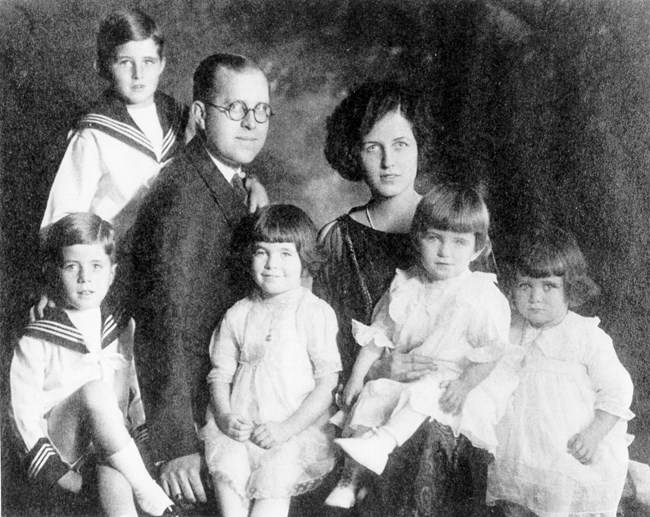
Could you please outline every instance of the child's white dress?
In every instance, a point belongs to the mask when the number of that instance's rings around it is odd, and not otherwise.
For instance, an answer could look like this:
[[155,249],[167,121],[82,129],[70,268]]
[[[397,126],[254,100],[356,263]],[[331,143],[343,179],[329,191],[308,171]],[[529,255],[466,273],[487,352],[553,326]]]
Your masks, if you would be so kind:
[[[315,387],[315,379],[341,371],[341,364],[336,342],[337,327],[336,316],[330,306],[302,286],[267,300],[253,295],[237,302],[225,315],[219,330],[213,335],[210,352],[213,368],[208,377],[208,383],[221,382],[232,383],[231,400],[232,411],[256,424],[272,421],[282,422],[293,414]],[[238,442],[220,432],[209,411],[207,424],[204,429],[206,444],[206,461],[213,477],[228,484],[244,499],[294,496],[314,488],[335,465],[335,449],[332,444],[334,428],[328,421],[330,413],[326,412],[319,421],[284,443],[272,449],[262,449],[250,441]]]
[[517,379],[513,371],[499,364],[484,381],[471,391],[460,414],[455,416],[441,411],[438,400],[444,391],[440,386],[441,381],[456,379],[468,364],[489,362],[500,359],[507,347],[510,318],[509,303],[495,284],[497,278],[492,274],[467,271],[453,279],[430,282],[419,265],[404,271],[398,269],[389,289],[377,304],[370,327],[354,322],[355,337],[361,346],[373,345],[390,348],[402,353],[417,353],[434,359],[439,368],[416,382],[404,383],[383,378],[366,383],[349,417],[347,427],[353,431],[385,425],[392,415],[407,404],[416,411],[451,427],[455,434],[465,434],[475,445],[494,452],[496,445],[495,426],[504,413],[509,398],[516,385]]
[[[544,517],[573,515],[588,516],[600,515],[615,516],[626,476],[628,460],[626,433],[627,421],[634,416],[629,409],[632,396],[632,384],[628,373],[618,359],[609,336],[598,327],[599,318],[585,318],[570,311],[558,326],[541,330],[533,327],[519,316],[514,318],[511,333],[512,344],[523,346],[524,359],[519,387],[498,431],[499,443],[495,461],[489,468],[487,501],[492,502],[500,499],[517,503]],[[573,435],[583,430],[592,422],[595,409],[603,410],[621,419],[600,444],[594,463],[585,466],[567,452],[567,443]]]

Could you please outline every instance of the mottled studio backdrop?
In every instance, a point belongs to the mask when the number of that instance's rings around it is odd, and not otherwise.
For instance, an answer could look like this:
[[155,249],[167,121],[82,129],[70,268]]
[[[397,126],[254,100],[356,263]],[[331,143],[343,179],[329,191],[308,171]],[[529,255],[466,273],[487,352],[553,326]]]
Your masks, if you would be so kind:
[[591,264],[594,279],[603,287],[603,296],[586,311],[600,315],[637,387],[633,409],[638,415],[633,431],[650,427],[650,318],[650,230],[650,1],[481,0],[477,1],[423,0],[310,0],[183,0],[120,2],[113,0],[1,0],[0,5],[1,176],[2,267],[0,309],[2,317],[3,379],[12,337],[21,328],[31,296],[37,291],[37,229],[71,123],[98,97],[104,85],[93,70],[96,29],[101,18],[111,9],[125,5],[140,7],[156,19],[167,35],[167,65],[160,88],[189,103],[192,72],[201,59],[216,51],[240,52],[257,60],[271,79],[274,116],[266,149],[256,163],[273,201],[293,202],[308,211],[319,226],[367,198],[363,186],[342,181],[328,166],[322,153],[325,119],[350,86],[369,78],[398,78],[417,86],[428,99],[441,127],[436,167],[422,172],[421,186],[438,177],[467,177],[484,181],[489,189],[497,257],[522,221],[541,216],[575,231]]

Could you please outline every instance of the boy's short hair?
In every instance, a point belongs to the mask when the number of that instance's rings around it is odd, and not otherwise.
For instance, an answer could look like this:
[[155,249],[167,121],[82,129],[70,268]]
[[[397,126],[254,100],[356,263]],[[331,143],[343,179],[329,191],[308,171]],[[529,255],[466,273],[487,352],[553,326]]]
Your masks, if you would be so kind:
[[587,262],[573,234],[560,228],[550,225],[544,225],[524,230],[517,239],[515,254],[504,270],[507,289],[511,292],[515,286],[517,275],[539,278],[557,276],[564,278],[565,294],[570,308],[577,307],[600,293],[600,289],[587,274]]
[[405,86],[396,82],[382,81],[378,82],[366,82],[353,89],[326,120],[326,139],[324,153],[329,164],[344,178],[351,181],[362,181],[365,176],[359,155],[363,139],[380,119],[390,113],[398,111],[409,122],[418,146],[418,168],[422,169],[425,156],[431,146],[431,139],[435,126],[422,100]]
[[219,69],[229,70],[235,72],[243,72],[247,70],[261,70],[258,65],[248,58],[241,55],[229,53],[217,53],[203,59],[196,69],[193,78],[193,101],[202,101],[209,100],[219,91],[218,76]]
[[97,37],[97,65],[100,75],[106,79],[110,79],[110,64],[114,60],[116,48],[131,41],[139,41],[152,38],[158,47],[158,55],[162,60],[164,47],[164,37],[161,30],[153,19],[139,9],[130,9],[126,10],[117,10],[112,12],[103,19],[100,25]]
[[237,271],[232,272],[242,278],[249,278],[252,286],[251,264],[255,243],[259,242],[278,243],[289,242],[295,244],[303,269],[307,271],[312,275],[316,273],[325,258],[317,241],[317,230],[311,218],[301,209],[293,205],[285,204],[276,204],[267,206],[244,218],[234,233],[231,248],[233,265]]
[[42,258],[44,267],[57,267],[61,264],[62,256],[62,248],[80,244],[99,244],[114,264],[116,250],[114,229],[112,225],[95,214],[84,212],[68,214],[54,223],[47,229],[42,246]]
[[479,189],[462,183],[446,182],[435,185],[429,192],[424,195],[418,204],[411,224],[410,235],[413,242],[417,243],[426,233],[429,229],[434,228],[438,230],[462,233],[474,233],[476,242],[474,247],[477,251],[482,249],[484,256],[490,253],[491,247],[489,236],[490,215],[482,194]]

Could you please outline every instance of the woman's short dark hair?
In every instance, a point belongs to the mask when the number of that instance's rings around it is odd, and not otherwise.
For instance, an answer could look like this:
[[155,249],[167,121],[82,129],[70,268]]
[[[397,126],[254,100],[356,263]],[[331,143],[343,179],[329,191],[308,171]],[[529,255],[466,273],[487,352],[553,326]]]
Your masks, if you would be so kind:
[[518,238],[514,258],[504,271],[506,279],[506,288],[511,292],[515,285],[517,275],[539,278],[554,276],[563,277],[568,306],[572,308],[580,305],[599,294],[600,290],[587,274],[587,262],[573,234],[555,226],[547,225],[525,230]]
[[303,268],[313,275],[318,270],[324,259],[321,249],[317,242],[317,229],[308,215],[301,209],[293,205],[285,204],[276,204],[261,208],[257,212],[246,217],[234,232],[231,249],[234,269],[233,273],[241,277],[250,279],[252,285],[251,265],[255,244],[259,242],[276,243],[293,243],[296,247]]
[[156,44],[158,48],[158,55],[162,60],[164,47],[164,37],[161,30],[153,19],[139,9],[114,10],[102,20],[97,37],[97,64],[100,75],[106,79],[111,79],[110,66],[115,57],[116,48],[131,41],[139,41],[151,38]]
[[403,85],[395,82],[384,81],[380,82],[367,82],[353,89],[326,120],[326,139],[324,153],[328,162],[343,178],[353,181],[360,181],[364,179],[364,172],[360,162],[359,155],[363,138],[368,134],[379,120],[389,113],[399,111],[410,124],[420,151],[419,158],[423,155],[424,148],[428,148],[432,126],[427,119],[428,112],[420,98]]

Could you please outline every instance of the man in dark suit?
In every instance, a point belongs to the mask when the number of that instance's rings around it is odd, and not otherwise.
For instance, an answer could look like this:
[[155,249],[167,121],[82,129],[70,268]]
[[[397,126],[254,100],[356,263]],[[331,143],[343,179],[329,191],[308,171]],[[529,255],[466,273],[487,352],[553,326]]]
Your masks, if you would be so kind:
[[191,113],[197,125],[197,135],[159,175],[141,208],[133,232],[133,257],[131,285],[136,325],[135,356],[148,424],[153,461],[160,465],[160,481],[169,494],[192,502],[207,500],[200,473],[203,448],[197,433],[204,422],[208,396],[206,376],[210,368],[208,349],[211,335],[225,311],[244,294],[229,283],[228,254],[232,231],[247,211],[242,183],[241,167],[254,159],[265,143],[271,114],[268,82],[263,72],[247,58],[230,54],[215,54],[202,61],[195,72]]

